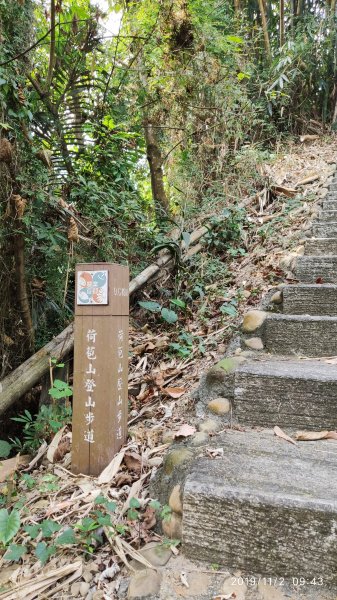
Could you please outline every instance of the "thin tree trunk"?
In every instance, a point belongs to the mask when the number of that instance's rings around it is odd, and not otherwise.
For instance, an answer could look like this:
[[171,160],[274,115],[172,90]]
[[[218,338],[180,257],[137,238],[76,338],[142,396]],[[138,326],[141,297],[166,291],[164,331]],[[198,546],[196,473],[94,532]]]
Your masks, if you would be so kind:
[[264,2],[263,0],[258,0],[261,17],[263,31],[265,44],[265,48],[267,56],[270,61],[271,58],[271,51],[269,35],[268,31],[266,14]]
[[234,9],[236,14],[240,13],[241,9],[241,0],[234,0]]
[[46,88],[48,92],[50,85],[52,81],[55,63],[55,39],[56,31],[55,33],[56,17],[56,11],[55,0],[51,0],[50,9],[50,17],[51,21],[50,22],[51,26],[50,49],[49,65],[47,78],[46,83]]
[[158,142],[156,132],[150,119],[146,118],[144,120],[144,128],[148,162],[150,170],[152,194],[156,213],[159,218],[169,213],[169,203],[165,189],[163,175],[161,151]]
[[284,13],[284,0],[280,0],[279,8],[280,14],[279,30],[280,38],[280,48],[282,48],[285,42],[285,32]]
[[18,298],[22,320],[26,334],[27,348],[28,353],[31,354],[34,350],[34,331],[31,314],[31,310],[29,300],[25,275],[25,249],[24,234],[21,223],[19,224],[16,218],[16,225],[17,232],[13,237],[15,268]]

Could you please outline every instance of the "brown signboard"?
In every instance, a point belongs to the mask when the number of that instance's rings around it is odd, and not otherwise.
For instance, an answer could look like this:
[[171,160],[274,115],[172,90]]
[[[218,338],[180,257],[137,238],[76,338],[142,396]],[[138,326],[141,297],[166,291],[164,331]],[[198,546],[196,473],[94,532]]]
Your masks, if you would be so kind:
[[127,433],[128,371],[129,272],[128,267],[115,264],[96,263],[94,264],[80,264],[76,266],[75,303],[74,381],[73,396],[72,472],[97,476],[108,465],[125,441]]

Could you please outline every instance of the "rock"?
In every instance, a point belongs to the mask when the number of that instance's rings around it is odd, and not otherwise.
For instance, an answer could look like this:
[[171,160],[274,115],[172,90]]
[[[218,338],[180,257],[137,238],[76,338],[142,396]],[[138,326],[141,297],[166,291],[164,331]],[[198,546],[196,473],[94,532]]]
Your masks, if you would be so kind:
[[203,422],[199,424],[199,430],[200,432],[209,433],[217,431],[221,428],[221,426],[218,422],[213,419],[208,419]]
[[174,435],[173,431],[169,430],[167,430],[163,432],[162,439],[163,444],[170,444],[172,443],[174,439]]
[[[165,566],[171,557],[172,553],[170,549],[165,545],[161,543],[157,542],[151,542],[147,544],[141,549],[137,552],[150,562],[153,567],[160,567]],[[130,564],[133,568],[139,570],[144,570],[146,567],[135,559],[130,562]]]
[[229,412],[231,408],[231,404],[229,400],[225,398],[220,397],[209,402],[208,404],[208,408],[213,414],[221,416],[228,413]]
[[281,291],[278,291],[274,293],[271,298],[271,302],[275,304],[282,304],[283,296]]
[[162,521],[162,528],[164,535],[171,539],[175,539],[182,540],[182,517],[176,513],[172,512],[170,517]]
[[258,587],[259,597],[263,600],[285,600],[285,597],[280,590],[271,585],[261,582],[258,583]]
[[247,312],[244,318],[242,326],[242,330],[246,333],[250,333],[255,331],[260,328],[263,324],[266,318],[266,312],[259,310],[252,310]]
[[261,338],[257,337],[252,337],[254,338],[251,338],[244,340],[245,345],[249,348],[253,350],[262,350],[264,347],[263,343]]
[[71,596],[75,597],[79,596],[80,592],[80,588],[81,584],[80,582],[76,582],[72,584],[71,587],[70,592],[71,590]]
[[162,578],[162,574],[150,569],[146,569],[141,571],[136,572],[131,578],[128,591],[128,600],[135,600],[139,598],[153,598],[159,594],[161,585]]
[[[238,577],[231,576],[225,580],[222,589],[222,595],[232,594],[232,597],[238,600],[244,600],[246,591],[247,591],[247,587],[243,580],[242,580]],[[237,583],[239,579],[240,583]]]
[[85,582],[90,583],[92,580],[94,575],[89,569],[85,569],[87,570],[84,570],[82,577],[83,578]]
[[79,590],[80,596],[85,597],[86,597],[88,593],[90,588],[90,584],[86,582],[81,582]]
[[173,450],[166,455],[163,468],[166,475],[170,475],[173,471],[176,466],[180,465],[185,462],[191,460],[193,457],[193,452],[183,447],[178,449]]
[[318,196],[321,198],[325,198],[327,195],[329,190],[328,189],[324,187],[325,188],[320,188],[322,189],[318,192]]
[[104,600],[104,598],[105,594],[104,594],[103,590],[98,590],[94,592],[93,596],[93,600]]
[[181,497],[181,486],[182,485],[179,484],[175,485],[171,493],[169,500],[169,505],[172,510],[173,511],[181,515],[182,515],[183,509]]
[[199,431],[195,433],[195,435],[191,439],[190,444],[194,446],[198,446],[208,442],[209,438],[208,434],[205,432]]

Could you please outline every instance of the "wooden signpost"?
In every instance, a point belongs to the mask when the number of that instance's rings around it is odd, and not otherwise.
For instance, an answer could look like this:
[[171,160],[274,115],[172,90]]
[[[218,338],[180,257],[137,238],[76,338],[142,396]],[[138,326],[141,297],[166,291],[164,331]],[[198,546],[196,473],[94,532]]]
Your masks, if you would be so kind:
[[72,462],[72,472],[97,476],[109,464],[126,440],[127,427],[128,377],[129,268],[115,264],[97,263],[95,264],[79,264],[76,268],[75,302],[74,361]]

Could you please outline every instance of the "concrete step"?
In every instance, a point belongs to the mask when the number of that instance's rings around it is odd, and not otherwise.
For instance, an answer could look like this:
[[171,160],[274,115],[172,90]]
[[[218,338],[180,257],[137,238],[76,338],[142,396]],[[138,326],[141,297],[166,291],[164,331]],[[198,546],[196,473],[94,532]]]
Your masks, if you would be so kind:
[[317,238],[308,239],[305,244],[305,250],[304,254],[308,256],[326,256],[337,255],[337,238],[322,238],[324,239]]
[[337,428],[337,369],[335,364],[329,364],[322,360],[304,360],[281,357],[277,358],[265,355],[257,360],[251,360],[240,365],[235,377],[234,402],[234,413],[240,424],[247,425],[271,427],[276,425],[298,429],[320,430]]
[[318,220],[320,222],[336,222],[337,224],[337,210],[335,210],[330,208],[328,209],[324,209],[319,213]]
[[[275,437],[272,432],[241,432],[229,431],[221,439],[217,438],[216,443],[223,448],[223,454],[219,459],[199,458],[194,461],[185,482],[183,498],[183,550],[189,558],[227,565],[249,574],[258,573],[263,577],[297,578],[302,576],[309,581],[303,589],[303,600],[310,597],[314,579],[330,586],[335,585],[337,577],[337,479],[336,474],[337,442],[304,442],[296,446]],[[323,597],[321,588],[318,592],[317,599]],[[269,598],[282,597],[281,591],[279,596],[265,596]],[[295,590],[289,597],[294,598]]]
[[299,281],[305,283],[316,283],[318,279],[323,281],[320,283],[337,283],[337,255],[331,256],[302,256],[297,259],[295,269],[295,274]]
[[337,210],[337,195],[328,195],[323,201],[322,206],[323,210]]
[[290,315],[274,314],[270,313],[264,323],[263,330],[263,340],[265,349],[274,354],[303,356],[310,357],[337,356],[337,317],[326,316],[296,315]]
[[337,191],[337,181],[335,178],[329,185],[329,190],[333,192],[336,191]]
[[312,228],[312,232],[314,237],[319,238],[324,238],[337,237],[337,222],[331,222],[327,223],[319,222],[316,221],[313,225]]
[[325,316],[337,317],[337,285],[329,284],[316,285],[304,284],[285,286],[283,289],[283,313],[287,315],[302,315]]

